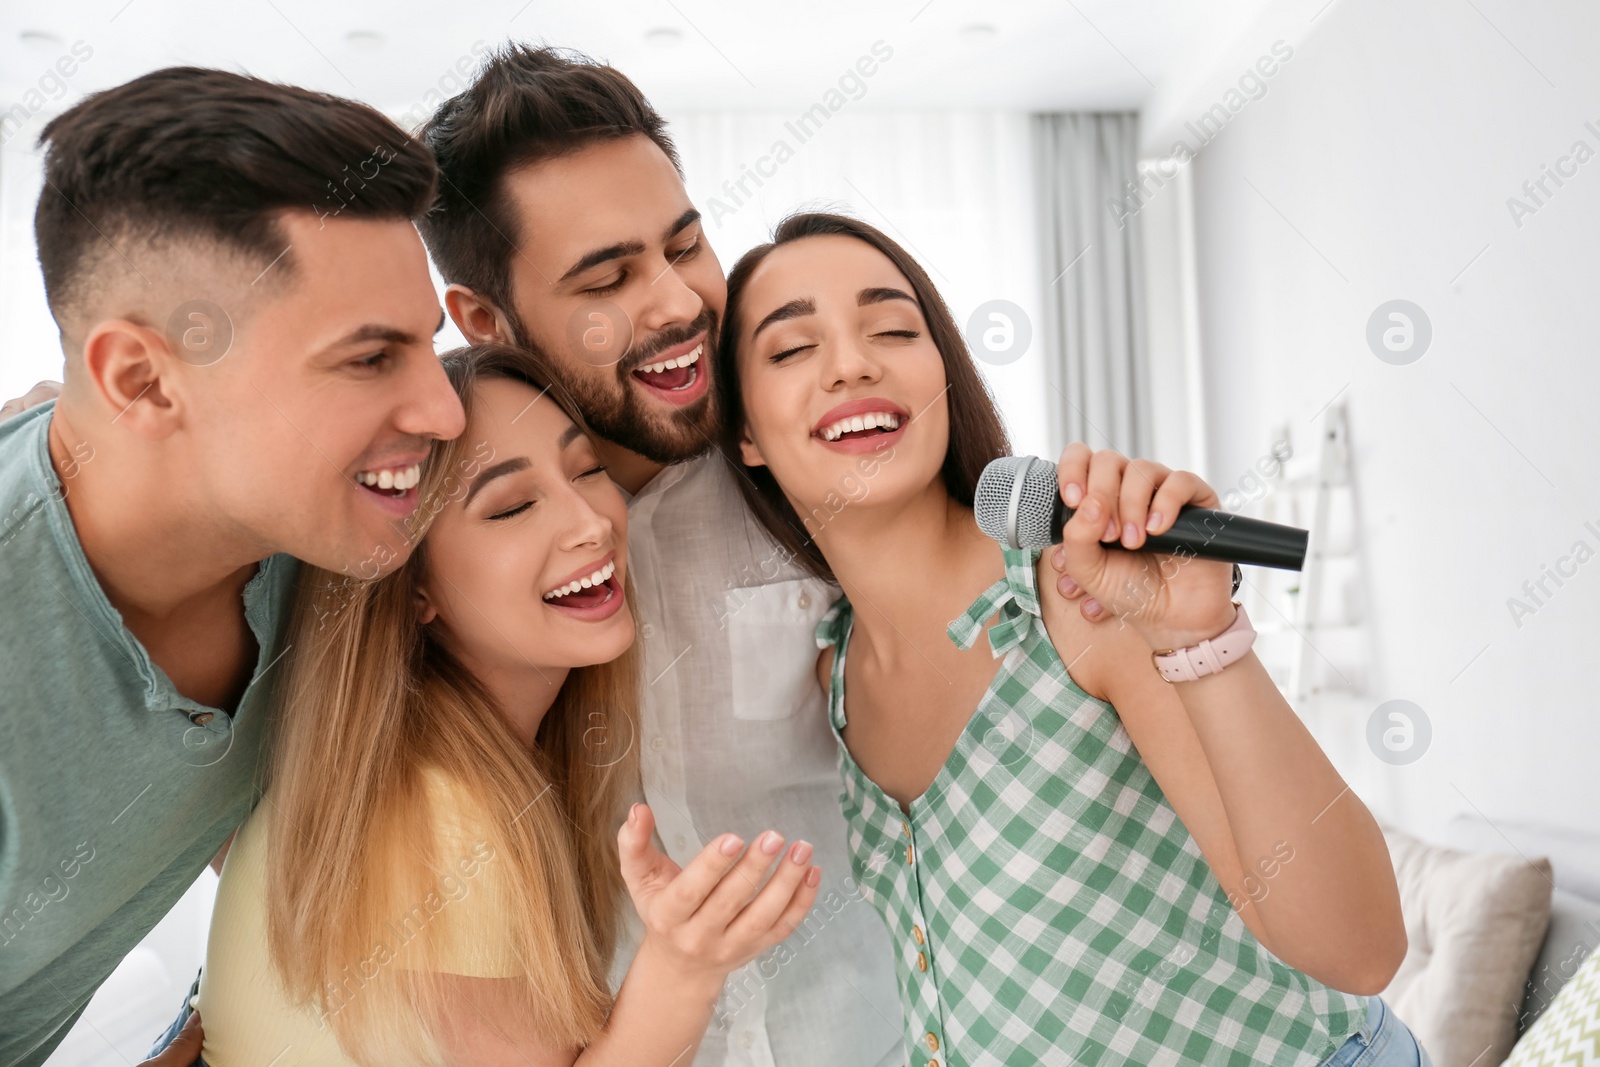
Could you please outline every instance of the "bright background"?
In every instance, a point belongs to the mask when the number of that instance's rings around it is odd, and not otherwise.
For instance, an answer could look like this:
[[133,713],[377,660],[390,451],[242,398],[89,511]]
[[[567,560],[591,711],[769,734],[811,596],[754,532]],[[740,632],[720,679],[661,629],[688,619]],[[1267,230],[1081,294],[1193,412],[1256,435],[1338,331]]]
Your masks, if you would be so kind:
[[[0,107],[10,107],[0,151],[0,396],[17,396],[40,377],[59,377],[60,354],[32,258],[31,215],[40,182],[32,142],[46,118],[92,91],[167,64],[220,65],[363,99],[404,118],[460,85],[456,62],[510,36],[569,45],[617,64],[668,114],[712,242],[726,265],[799,205],[845,206],[900,238],[929,268],[961,322],[982,302],[1003,297],[1035,317],[1051,279],[1042,276],[1029,116],[1043,112],[1138,111],[1141,153],[1153,166],[1209,112],[1278,41],[1293,54],[1189,161],[1156,171],[1140,209],[1157,456],[1250,498],[1249,510],[1313,523],[1298,479],[1317,469],[1330,413],[1344,412],[1349,479],[1335,478],[1319,539],[1326,557],[1298,594],[1260,574],[1257,618],[1301,710],[1343,773],[1380,817],[1424,834],[1465,813],[1506,829],[1530,822],[1593,831],[1600,823],[1595,686],[1585,645],[1600,632],[1600,569],[1560,562],[1580,540],[1600,551],[1600,474],[1596,473],[1600,162],[1564,163],[1580,141],[1600,153],[1600,7],[1580,0],[1235,0],[1198,4],[1161,0],[895,0],[759,5],[728,0],[623,0],[602,5],[377,2],[111,0],[63,6],[13,2],[0,13]],[[136,1061],[187,985],[200,956],[212,879],[208,876],[103,992],[55,1063]],[[893,56],[752,198],[714,219],[710,203],[880,40]],[[1049,351],[1038,345],[1015,363],[983,367],[1022,451],[1055,456]],[[1411,300],[1431,321],[1431,347],[1408,366],[1381,361],[1366,339],[1372,313],[1393,299]],[[1431,740],[1413,763],[1393,764],[1367,734],[1374,713],[1389,700],[1410,700],[1430,724]],[[1258,489],[1251,473],[1279,440],[1295,452],[1287,478]],[[51,66],[79,40],[94,50],[71,79],[51,80]],[[1523,587],[1559,565],[1569,574],[1533,601]],[[1315,583],[1321,614],[1303,606]],[[1511,597],[1536,610],[1514,618]]]

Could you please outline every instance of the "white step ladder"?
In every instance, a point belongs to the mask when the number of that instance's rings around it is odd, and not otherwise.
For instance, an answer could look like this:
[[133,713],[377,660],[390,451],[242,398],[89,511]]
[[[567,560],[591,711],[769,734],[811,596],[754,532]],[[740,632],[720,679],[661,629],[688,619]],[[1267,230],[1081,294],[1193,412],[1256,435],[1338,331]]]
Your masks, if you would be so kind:
[[1290,426],[1284,425],[1274,436],[1274,455],[1282,461],[1254,511],[1256,517],[1309,530],[1306,566],[1301,573],[1251,568],[1240,595],[1260,635],[1257,652],[1286,698],[1316,734],[1340,719],[1336,709],[1363,702],[1371,671],[1370,629],[1365,623],[1365,607],[1361,600],[1359,526],[1346,407],[1338,400],[1321,412],[1314,449],[1295,450]]

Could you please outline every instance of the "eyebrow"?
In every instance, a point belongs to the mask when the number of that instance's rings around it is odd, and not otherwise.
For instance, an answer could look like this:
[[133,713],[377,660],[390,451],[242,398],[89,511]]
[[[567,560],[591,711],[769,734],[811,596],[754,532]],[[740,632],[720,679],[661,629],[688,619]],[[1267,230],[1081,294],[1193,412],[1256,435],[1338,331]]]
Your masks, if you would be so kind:
[[516,457],[493,465],[481,471],[473,481],[463,502],[463,507],[467,506],[479,491],[496,478],[528,468],[530,464],[526,457]]
[[[616,243],[590,252],[581,257],[557,282],[564,283],[594,267],[613,260],[643,253],[646,247],[642,241],[636,239]],[[671,223],[664,232],[663,241],[669,240],[700,219],[702,214],[692,206]]]
[[418,343],[418,338],[411,332],[391,326],[376,324],[365,324],[325,347],[320,354],[325,354],[340,348],[356,344],[376,341],[404,345],[412,345]]
[[816,308],[814,301],[808,298],[797,298],[777,308],[762,319],[752,333],[752,341],[766,327],[778,322],[815,314]]
[[[777,322],[815,314],[815,302],[808,298],[798,298],[781,306],[763,318],[752,333],[752,340],[766,327]],[[904,300],[915,305],[918,301],[904,291],[890,287],[872,287],[861,290],[857,295],[857,306],[865,306],[891,300]]]
[[[514,457],[484,469],[473,481],[463,502],[463,507],[467,506],[478,492],[496,478],[527,469],[530,465],[527,457]],[[557,450],[563,450],[576,439],[583,436],[583,430],[575,423],[570,423],[560,436],[557,443]]]
[[861,290],[857,295],[857,304],[862,307],[890,300],[903,300],[916,304],[917,302],[911,295],[899,289],[890,287],[873,287]]

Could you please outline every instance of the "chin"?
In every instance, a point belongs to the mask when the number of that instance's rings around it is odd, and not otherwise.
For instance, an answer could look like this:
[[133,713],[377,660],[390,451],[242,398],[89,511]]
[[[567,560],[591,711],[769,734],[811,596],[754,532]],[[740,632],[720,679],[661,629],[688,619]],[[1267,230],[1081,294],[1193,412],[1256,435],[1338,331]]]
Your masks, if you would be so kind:
[[602,631],[598,631],[579,643],[575,642],[571,648],[568,666],[575,668],[596,666],[613,661],[625,653],[634,643],[635,633],[631,618],[625,611],[618,615],[627,622],[608,626]]

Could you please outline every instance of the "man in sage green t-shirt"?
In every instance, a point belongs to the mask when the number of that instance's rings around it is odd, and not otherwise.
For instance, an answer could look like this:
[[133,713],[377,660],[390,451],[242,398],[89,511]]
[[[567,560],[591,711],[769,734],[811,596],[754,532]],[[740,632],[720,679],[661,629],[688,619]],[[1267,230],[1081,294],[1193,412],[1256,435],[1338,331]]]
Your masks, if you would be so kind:
[[429,154],[380,113],[349,101],[219,71],[174,67],[92,96],[45,127],[45,182],[36,217],[39,258],[66,359],[61,397],[0,423],[0,680],[0,1067],[43,1063],[108,974],[190,886],[253,805],[274,680],[283,672],[283,632],[299,560],[369,578],[403,560],[412,546],[404,520],[416,509],[415,478],[431,441],[461,432],[463,412],[432,350],[441,312],[413,220],[431,203],[437,172]]

